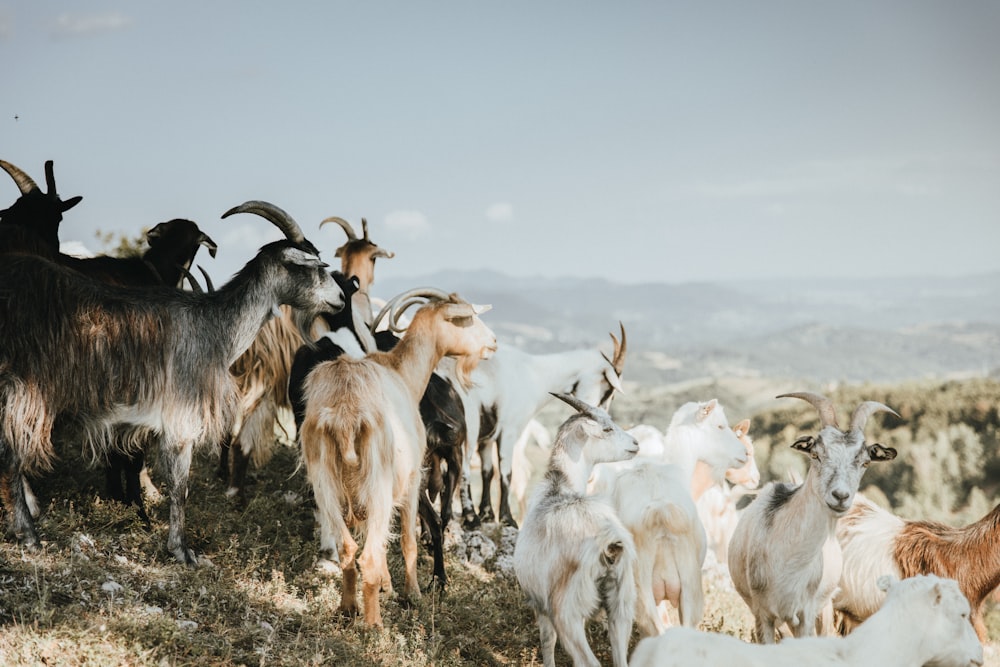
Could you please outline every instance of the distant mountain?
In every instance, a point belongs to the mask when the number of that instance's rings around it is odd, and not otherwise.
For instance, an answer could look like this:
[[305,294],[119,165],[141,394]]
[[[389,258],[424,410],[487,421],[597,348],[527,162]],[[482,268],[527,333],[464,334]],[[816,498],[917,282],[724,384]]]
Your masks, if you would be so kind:
[[708,283],[622,285],[601,279],[514,277],[491,271],[449,271],[408,279],[379,280],[376,293],[384,298],[416,286],[430,286],[457,292],[472,302],[493,304],[493,310],[484,316],[501,341],[537,353],[609,343],[608,332],[617,333],[619,320],[625,325],[630,348],[627,378],[647,385],[723,375],[796,377],[816,381],[893,381],[915,378],[986,374],[1000,370],[1000,273],[954,278],[917,277],[876,280],[836,280],[802,279]]

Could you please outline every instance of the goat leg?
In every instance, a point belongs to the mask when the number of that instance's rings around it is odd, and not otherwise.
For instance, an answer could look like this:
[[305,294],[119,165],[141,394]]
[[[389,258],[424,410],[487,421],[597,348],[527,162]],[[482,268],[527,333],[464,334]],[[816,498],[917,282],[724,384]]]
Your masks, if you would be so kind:
[[196,565],[198,561],[196,554],[187,546],[184,533],[185,521],[185,507],[188,490],[189,477],[193,446],[192,442],[179,445],[168,444],[160,448],[165,462],[164,468],[168,474],[170,506],[170,520],[168,533],[167,548],[182,564]]
[[18,471],[16,466],[8,464],[7,468],[0,476],[0,493],[2,493],[4,503],[8,509],[10,522],[10,529],[13,534],[26,549],[35,550],[39,548],[40,544],[26,498],[25,491],[25,477]]

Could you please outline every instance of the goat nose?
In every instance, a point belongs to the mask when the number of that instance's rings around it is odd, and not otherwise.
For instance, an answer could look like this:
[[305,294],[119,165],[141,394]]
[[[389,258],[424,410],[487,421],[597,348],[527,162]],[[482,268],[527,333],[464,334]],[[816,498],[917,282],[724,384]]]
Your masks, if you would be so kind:
[[849,492],[842,490],[833,490],[832,493],[833,497],[837,500],[842,504],[845,503],[850,496]]

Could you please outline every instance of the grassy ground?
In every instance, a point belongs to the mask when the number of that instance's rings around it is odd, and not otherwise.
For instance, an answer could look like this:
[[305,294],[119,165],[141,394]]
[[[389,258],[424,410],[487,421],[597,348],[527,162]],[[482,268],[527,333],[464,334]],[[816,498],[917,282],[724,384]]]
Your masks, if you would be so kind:
[[[491,558],[480,566],[450,552],[447,563],[451,583],[446,594],[428,593],[415,605],[404,609],[396,599],[383,599],[384,631],[368,631],[337,615],[340,577],[321,574],[315,568],[317,546],[311,496],[291,450],[282,447],[269,465],[258,473],[244,508],[225,497],[207,452],[196,457],[188,513],[188,535],[192,546],[212,562],[196,569],[181,566],[165,551],[167,502],[152,505],[153,530],[145,531],[132,510],[98,499],[102,476],[71,457],[61,462],[56,472],[35,486],[46,507],[37,527],[45,543],[40,553],[25,553],[9,539],[0,542],[0,665],[22,665],[514,665],[539,665],[537,629],[515,581],[497,572]],[[748,638],[751,621],[745,605],[725,586],[706,580],[708,599],[704,628]],[[590,641],[603,665],[611,663],[605,634],[599,622],[590,626]],[[395,582],[401,581],[402,565],[396,544],[390,547],[390,570]],[[421,583],[427,585],[432,564],[422,551]],[[1000,619],[989,617],[995,636],[1000,636]],[[558,664],[569,664],[565,654],[557,648]]]

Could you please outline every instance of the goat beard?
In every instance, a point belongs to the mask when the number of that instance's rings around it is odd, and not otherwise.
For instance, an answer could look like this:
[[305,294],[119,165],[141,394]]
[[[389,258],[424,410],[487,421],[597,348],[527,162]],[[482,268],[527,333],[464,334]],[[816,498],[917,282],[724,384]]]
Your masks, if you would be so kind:
[[480,360],[480,356],[464,355],[456,358],[455,369],[456,378],[463,389],[468,390],[472,388],[473,384],[471,377],[472,373],[478,365]]
[[293,308],[292,311],[292,321],[301,338],[308,347],[315,347],[314,330],[319,313],[308,312]]

